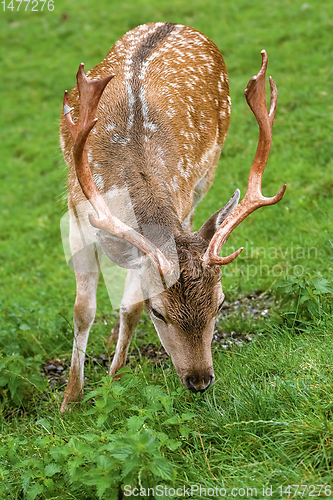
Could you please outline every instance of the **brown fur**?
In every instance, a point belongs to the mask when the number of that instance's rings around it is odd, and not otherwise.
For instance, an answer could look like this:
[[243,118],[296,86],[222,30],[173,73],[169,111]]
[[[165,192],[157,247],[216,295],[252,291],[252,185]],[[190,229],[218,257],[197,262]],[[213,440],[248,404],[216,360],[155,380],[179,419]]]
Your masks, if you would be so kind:
[[207,243],[195,234],[177,237],[176,240],[180,269],[180,276],[177,282],[167,290],[168,315],[190,338],[201,337],[209,319],[216,313],[218,305],[215,298],[215,287],[221,278],[221,270],[220,266],[205,266],[202,260],[202,256],[207,247]]

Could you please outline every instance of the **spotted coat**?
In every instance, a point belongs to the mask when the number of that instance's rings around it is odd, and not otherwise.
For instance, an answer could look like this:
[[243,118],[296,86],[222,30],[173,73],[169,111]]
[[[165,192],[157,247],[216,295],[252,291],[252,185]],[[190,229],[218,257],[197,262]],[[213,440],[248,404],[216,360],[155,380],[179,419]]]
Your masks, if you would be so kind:
[[[206,193],[213,180],[215,168],[228,131],[230,116],[230,102],[227,69],[217,46],[200,32],[192,28],[172,23],[150,23],[138,27],[125,34],[113,47],[102,62],[86,73],[89,78],[99,79],[110,73],[116,74],[101,97],[97,113],[98,121],[88,139],[88,159],[95,183],[102,194],[115,187],[128,189],[138,221],[148,223],[147,214],[154,213],[154,222],[169,226],[176,233],[180,224],[189,225],[195,206]],[[71,138],[62,117],[61,128],[61,144],[70,172],[68,185],[70,208],[85,199],[77,180],[73,163]],[[78,92],[75,86],[70,97],[74,123],[78,115]]]

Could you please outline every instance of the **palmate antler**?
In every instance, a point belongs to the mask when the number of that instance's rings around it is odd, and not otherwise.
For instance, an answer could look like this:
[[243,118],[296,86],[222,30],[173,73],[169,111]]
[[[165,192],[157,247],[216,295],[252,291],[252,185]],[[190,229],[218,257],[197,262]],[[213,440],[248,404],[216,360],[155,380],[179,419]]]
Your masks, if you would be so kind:
[[240,203],[224,221],[214,235],[210,242],[209,246],[204,255],[203,260],[206,265],[212,265],[216,264],[223,265],[227,264],[234,260],[240,253],[243,249],[243,247],[227,257],[219,257],[219,253],[222,246],[226,241],[231,232],[249,215],[257,209],[263,206],[275,204],[281,200],[286,189],[286,184],[282,187],[276,196],[268,198],[263,196],[261,192],[261,185],[262,177],[268,158],[272,141],[272,131],[277,101],[277,91],[276,86],[272,77],[269,78],[271,91],[271,98],[269,115],[267,109],[265,91],[265,78],[268,58],[265,50],[261,51],[262,59],[262,63],[261,68],[257,75],[251,78],[245,91],[246,100],[255,116],[259,126],[259,137],[258,144],[254,160],[249,175],[247,191],[244,197]]
[[83,192],[97,213],[98,220],[91,214],[89,214],[90,223],[95,227],[106,231],[130,243],[147,255],[156,266],[161,275],[165,275],[170,268],[171,264],[158,248],[146,238],[124,223],[112,214],[96,186],[90,170],[86,148],[87,139],[90,132],[98,120],[95,116],[100,98],[108,82],[115,76],[111,74],[100,80],[92,80],[86,77],[84,70],[84,64],[81,62],[76,76],[79,95],[79,117],[77,123],[73,122],[70,111],[72,109],[69,104],[68,93],[66,89],[63,103],[66,122],[74,143],[73,153],[75,166],[77,177]]

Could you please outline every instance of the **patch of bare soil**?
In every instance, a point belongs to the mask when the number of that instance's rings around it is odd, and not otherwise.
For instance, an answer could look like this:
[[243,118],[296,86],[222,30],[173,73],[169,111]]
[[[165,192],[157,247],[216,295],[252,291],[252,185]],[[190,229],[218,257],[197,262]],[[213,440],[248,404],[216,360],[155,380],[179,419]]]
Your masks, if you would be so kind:
[[[264,318],[273,304],[273,300],[270,295],[259,291],[253,291],[239,300],[233,301],[225,301],[224,305],[216,322],[216,328],[214,332],[213,341],[214,346],[219,345],[226,349],[234,345],[241,347],[246,343],[250,342],[254,336],[234,331],[229,332],[224,329],[224,321],[234,315],[241,320],[248,321],[258,320]],[[68,379],[70,363],[70,359],[62,359],[55,358],[47,361],[43,368],[43,375],[48,378],[51,389],[66,384]],[[147,358],[159,366],[162,366],[168,356],[163,347],[152,343],[140,345],[131,349],[128,356],[128,362],[133,365],[141,358]],[[98,355],[91,354],[85,358],[85,364],[93,365],[94,369],[97,370],[101,367],[107,371],[112,361],[113,355],[100,354]]]
[[244,343],[252,341],[254,335],[245,334],[241,332],[233,331],[229,332],[224,330],[224,321],[229,317],[233,315],[245,322],[252,322],[261,320],[266,317],[269,311],[274,304],[272,296],[264,292],[263,294],[260,290],[257,291],[253,291],[241,299],[230,302],[226,300],[216,322],[216,327],[213,338],[213,345],[219,344],[226,349],[231,345],[235,345],[242,347]]

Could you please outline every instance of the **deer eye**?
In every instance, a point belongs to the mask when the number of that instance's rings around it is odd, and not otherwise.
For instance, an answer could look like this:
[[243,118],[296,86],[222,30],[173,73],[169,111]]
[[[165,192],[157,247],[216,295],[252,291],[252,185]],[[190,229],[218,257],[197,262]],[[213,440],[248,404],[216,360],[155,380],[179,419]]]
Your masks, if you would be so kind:
[[163,315],[161,314],[153,308],[152,307],[151,311],[156,318],[163,321],[163,322],[167,323],[167,322]]

